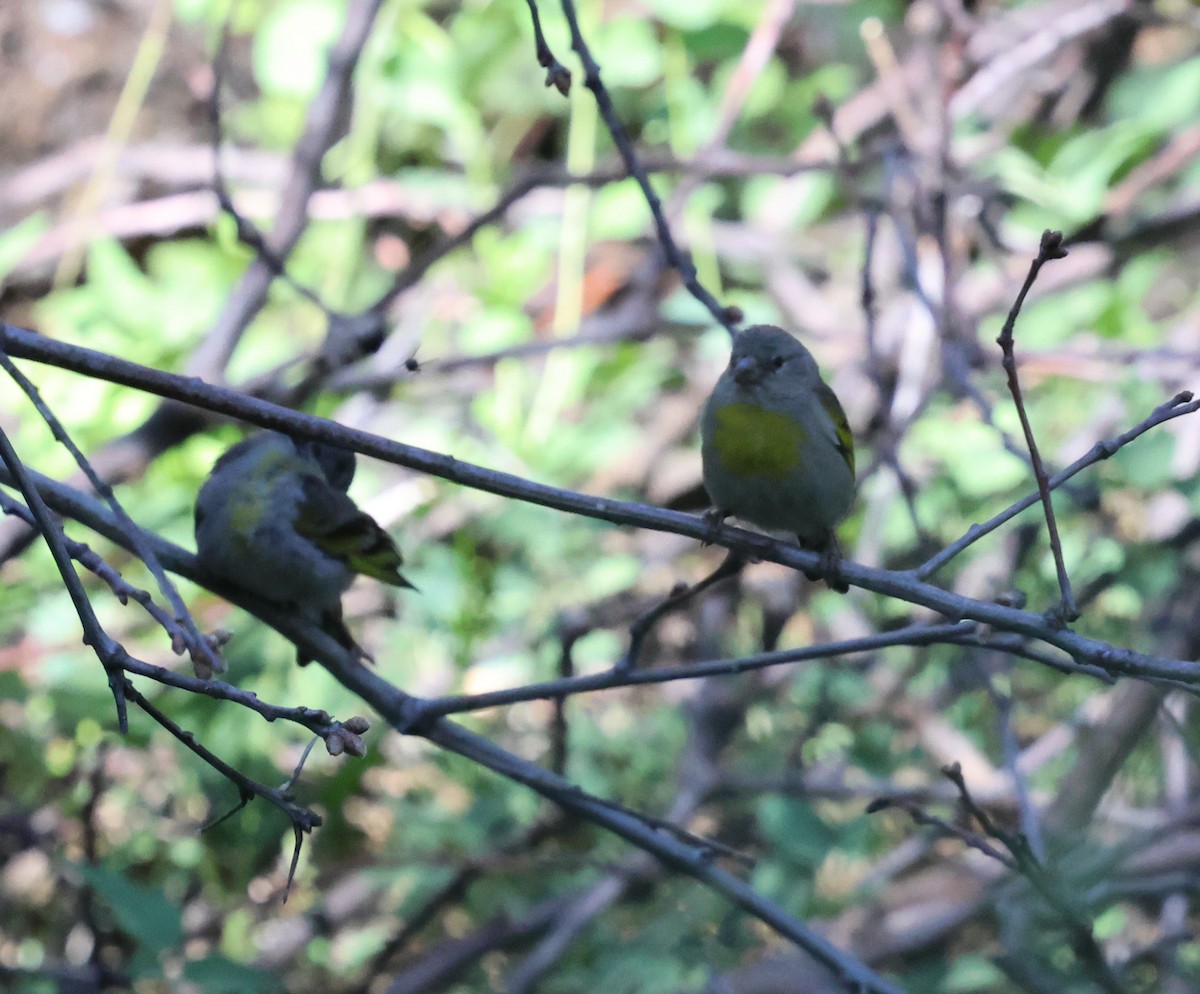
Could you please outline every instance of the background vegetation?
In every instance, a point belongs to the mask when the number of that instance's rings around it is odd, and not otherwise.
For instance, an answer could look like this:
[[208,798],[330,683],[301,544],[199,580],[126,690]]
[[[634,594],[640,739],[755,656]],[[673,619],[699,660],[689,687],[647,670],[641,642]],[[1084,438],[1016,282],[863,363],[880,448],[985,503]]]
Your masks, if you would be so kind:
[[[0,105],[0,317],[49,337],[304,409],[336,422],[558,488],[700,512],[697,414],[728,355],[729,335],[679,280],[596,106],[557,4],[539,9],[550,52],[573,76],[568,95],[546,84],[525,4],[312,0],[122,0],[104,5],[37,0],[0,9],[5,68]],[[1065,230],[1070,254],[1043,270],[1015,329],[1018,364],[1032,427],[1052,473],[1136,424],[1195,380],[1200,344],[1200,19],[1186,0],[735,2],[586,0],[579,22],[674,235],[719,303],[800,333],[846,406],[859,448],[860,496],[841,538],[862,571],[844,597],[771,560],[750,565],[652,626],[638,663],[650,669],[850,639],[958,617],[888,583],[1033,489],[1033,472],[994,342],[1046,228]],[[1042,628],[976,627],[965,637],[811,660],[761,671],[498,706],[455,719],[499,746],[664,825],[768,901],[909,992],[1190,991],[1200,986],[1200,951],[1190,937],[1200,860],[1193,669],[1166,683],[1140,661],[1072,657],[1053,642],[1060,592],[1044,519],[1035,506],[928,578],[968,606],[996,604]],[[121,737],[110,691],[43,542],[12,517],[0,524],[0,986],[11,990],[809,992],[851,989],[757,917],[594,824],[432,741],[374,723],[363,758],[312,753],[292,791],[324,824],[308,837],[285,904],[293,825],[261,800],[202,832],[237,804],[238,789],[135,706]],[[383,678],[423,699],[488,691],[609,668],[627,650],[633,621],[722,562],[692,536],[565,513],[363,456],[352,494],[398,538],[419,594],[356,585],[346,611]],[[1155,428],[1057,490],[1054,503],[1083,636],[1172,661],[1197,657],[1200,421],[1186,416]],[[192,499],[213,461],[246,426],[165,406],[151,393],[28,361],[20,365],[140,526],[190,550]],[[377,709],[249,613],[185,579],[182,593],[202,630],[230,629],[225,680],[265,701],[350,716]],[[135,679],[155,705],[243,775],[273,788],[293,775],[311,733],[225,701]],[[138,659],[190,673],[157,622],[89,575],[86,585],[102,624]],[[0,424],[29,468],[71,482],[74,464],[18,389],[0,394]],[[69,523],[136,588],[155,587],[137,555]],[[958,763],[975,815],[942,767]]]

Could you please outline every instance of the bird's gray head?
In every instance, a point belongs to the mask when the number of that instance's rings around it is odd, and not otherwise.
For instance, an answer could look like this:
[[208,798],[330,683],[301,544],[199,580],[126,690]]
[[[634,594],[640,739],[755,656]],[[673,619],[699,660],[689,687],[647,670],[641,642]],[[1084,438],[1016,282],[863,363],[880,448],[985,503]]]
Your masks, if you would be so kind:
[[769,388],[773,382],[790,385],[792,389],[816,382],[819,375],[815,361],[809,351],[791,335],[778,327],[769,325],[757,325],[746,328],[734,340],[728,372],[739,386],[750,388],[758,387]]

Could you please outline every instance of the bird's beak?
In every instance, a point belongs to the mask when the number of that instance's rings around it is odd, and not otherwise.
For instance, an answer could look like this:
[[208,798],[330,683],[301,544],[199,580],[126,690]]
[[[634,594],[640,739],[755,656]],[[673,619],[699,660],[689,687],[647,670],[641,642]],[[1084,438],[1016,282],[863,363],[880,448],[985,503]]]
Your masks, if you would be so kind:
[[752,385],[761,381],[763,373],[762,366],[751,357],[743,357],[733,365],[733,377],[738,385]]

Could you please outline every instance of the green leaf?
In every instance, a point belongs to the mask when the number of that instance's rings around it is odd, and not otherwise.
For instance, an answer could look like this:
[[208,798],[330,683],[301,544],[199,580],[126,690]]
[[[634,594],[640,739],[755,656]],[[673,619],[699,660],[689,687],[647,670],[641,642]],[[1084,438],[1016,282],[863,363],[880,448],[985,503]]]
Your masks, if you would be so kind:
[[243,965],[219,955],[214,955],[201,959],[190,961],[184,966],[183,977],[202,986],[207,994],[252,994],[257,991],[278,991],[281,985],[279,977],[268,971]]
[[101,865],[96,866],[78,865],[78,872],[95,891],[98,897],[110,908],[122,930],[144,947],[161,952],[178,948],[184,937],[180,909],[161,892],[142,887],[130,881],[124,873]]

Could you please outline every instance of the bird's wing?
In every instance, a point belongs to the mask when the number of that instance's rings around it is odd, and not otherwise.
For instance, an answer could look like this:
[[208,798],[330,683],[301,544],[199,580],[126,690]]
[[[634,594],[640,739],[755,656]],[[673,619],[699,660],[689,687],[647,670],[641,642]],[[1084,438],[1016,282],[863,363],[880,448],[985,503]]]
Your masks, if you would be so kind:
[[853,476],[855,472],[855,458],[853,436],[846,415],[834,391],[823,382],[819,380],[816,390],[816,395],[822,407],[829,416],[835,427],[837,448],[845,460]]
[[392,539],[371,517],[360,510],[346,494],[330,486],[325,480],[314,475],[306,475],[301,478],[301,496],[294,525],[297,532],[327,554],[344,562],[356,571],[396,586],[407,587],[413,586],[398,572],[404,560]]

